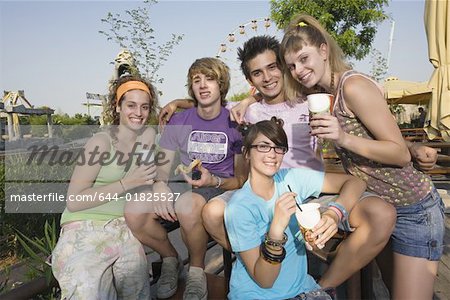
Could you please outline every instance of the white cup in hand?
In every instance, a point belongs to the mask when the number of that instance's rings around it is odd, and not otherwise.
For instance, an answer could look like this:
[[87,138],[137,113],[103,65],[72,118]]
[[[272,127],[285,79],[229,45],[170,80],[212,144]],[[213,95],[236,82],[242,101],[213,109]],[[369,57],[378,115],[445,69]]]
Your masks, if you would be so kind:
[[308,108],[311,114],[311,115],[322,114],[330,114],[330,110],[333,100],[333,95],[324,93],[317,93],[315,94],[311,94],[307,96],[308,104]]
[[298,206],[295,213],[300,229],[305,240],[313,247],[318,247],[314,243],[314,239],[308,239],[307,235],[310,235],[312,229],[319,222],[321,218],[321,214],[319,209],[321,205],[318,203],[308,203],[304,204],[301,204],[299,209]]

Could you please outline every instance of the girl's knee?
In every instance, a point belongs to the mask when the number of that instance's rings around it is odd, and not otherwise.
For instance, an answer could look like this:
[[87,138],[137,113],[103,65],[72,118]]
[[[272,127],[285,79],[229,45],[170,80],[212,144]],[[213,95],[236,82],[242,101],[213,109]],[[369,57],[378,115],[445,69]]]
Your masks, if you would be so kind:
[[156,223],[158,218],[155,213],[130,213],[125,212],[124,215],[125,220],[128,227],[132,232],[139,232],[140,230],[144,230],[144,229],[149,222]]
[[396,216],[396,211],[394,207],[379,197],[372,196],[365,198],[357,204],[350,216],[350,222],[352,227],[359,228],[366,228],[361,232],[367,232],[370,236],[371,241],[378,243],[385,243],[389,238],[395,228]]
[[179,199],[175,204],[175,211],[178,217],[185,218],[191,216],[196,216],[201,217],[201,213],[204,206],[206,202],[204,198],[197,194],[193,193],[189,193],[189,195],[182,195]]
[[363,207],[364,213],[367,217],[370,222],[379,225],[385,224],[389,226],[394,226],[396,221],[396,210],[394,206],[388,203],[382,199],[378,197],[369,197],[363,200]]
[[132,231],[137,230],[138,230],[142,227],[143,227],[147,218],[147,214],[139,213],[133,213],[125,212],[124,215],[125,220],[127,225]]
[[209,202],[203,207],[202,214],[202,218],[204,222],[209,223],[216,223],[223,222],[224,213],[225,207],[224,203],[220,200],[213,200]]

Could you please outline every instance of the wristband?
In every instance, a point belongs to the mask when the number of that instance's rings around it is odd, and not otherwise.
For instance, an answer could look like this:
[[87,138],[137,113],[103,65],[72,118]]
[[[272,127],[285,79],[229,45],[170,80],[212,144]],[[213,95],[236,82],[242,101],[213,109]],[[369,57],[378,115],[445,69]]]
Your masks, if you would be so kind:
[[348,218],[349,215],[344,206],[336,202],[330,202],[328,205],[329,209],[331,207],[333,207],[339,210],[341,213],[343,217],[342,217],[341,221],[345,221],[349,219]]
[[210,175],[215,178],[216,178],[216,180],[217,184],[216,184],[215,188],[220,188],[220,187],[222,184],[222,178],[213,174]]
[[341,222],[341,221],[343,217],[343,215],[341,211],[337,208],[333,206],[329,206],[328,209],[334,212],[338,217],[338,223]]

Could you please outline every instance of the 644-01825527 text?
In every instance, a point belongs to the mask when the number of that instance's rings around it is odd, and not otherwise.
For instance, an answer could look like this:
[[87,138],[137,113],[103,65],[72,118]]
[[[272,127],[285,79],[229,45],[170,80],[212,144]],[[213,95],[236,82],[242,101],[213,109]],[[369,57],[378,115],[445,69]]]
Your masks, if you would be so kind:
[[[101,193],[95,192],[94,194],[84,195],[68,195],[67,200],[70,201],[98,201],[102,202],[117,201],[125,199],[127,201],[133,201],[146,202],[144,201],[155,202],[159,201],[164,202],[175,202],[181,194],[179,193],[154,193],[150,192],[142,193],[127,193],[123,194],[113,193]],[[9,195],[10,201],[13,202],[62,202],[66,201],[66,195],[54,192],[44,193],[13,194]]]
[[148,201],[159,202],[157,201],[165,202],[165,201],[169,202],[173,202],[177,201],[177,200],[180,195],[180,193],[156,193],[149,192],[145,193],[141,192],[143,193],[128,193],[124,194],[125,199],[128,201],[141,201],[143,202]]

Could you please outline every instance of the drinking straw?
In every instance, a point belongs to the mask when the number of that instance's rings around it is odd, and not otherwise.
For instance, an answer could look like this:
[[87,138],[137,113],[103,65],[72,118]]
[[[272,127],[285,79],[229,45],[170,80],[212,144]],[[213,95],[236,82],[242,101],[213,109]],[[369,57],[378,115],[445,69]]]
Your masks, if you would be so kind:
[[[300,206],[296,200],[295,202],[300,211],[302,212],[302,210]],[[290,192],[292,192],[292,190],[288,184],[287,186]]]

